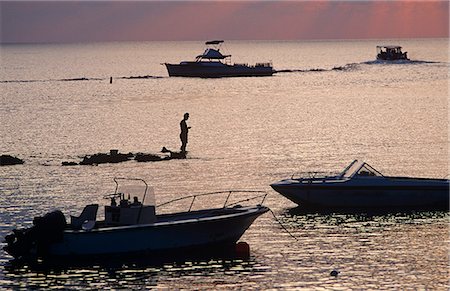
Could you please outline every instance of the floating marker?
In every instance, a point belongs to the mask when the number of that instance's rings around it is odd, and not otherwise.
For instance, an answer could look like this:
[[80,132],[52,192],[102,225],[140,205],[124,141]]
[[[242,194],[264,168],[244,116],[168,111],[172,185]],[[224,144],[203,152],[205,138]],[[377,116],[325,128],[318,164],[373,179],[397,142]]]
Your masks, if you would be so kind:
[[339,273],[340,272],[336,270],[332,270],[330,273],[330,277],[331,276],[337,277]]
[[249,258],[250,254],[250,248],[248,243],[244,242],[238,242],[235,246],[235,252],[237,257],[242,258]]

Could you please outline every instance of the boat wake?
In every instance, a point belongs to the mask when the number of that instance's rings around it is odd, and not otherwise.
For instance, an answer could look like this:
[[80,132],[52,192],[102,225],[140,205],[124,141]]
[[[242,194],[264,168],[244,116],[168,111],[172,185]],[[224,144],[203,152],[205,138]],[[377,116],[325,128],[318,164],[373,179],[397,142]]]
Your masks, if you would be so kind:
[[431,64],[435,64],[448,66],[449,63],[440,62],[436,61],[412,60],[398,60],[394,61],[376,60],[372,60],[368,61],[356,63],[350,63],[340,66],[335,66],[330,69],[321,68],[305,69],[285,69],[275,70],[275,73],[298,73],[321,72],[344,71],[354,71],[359,69],[363,65],[410,65]]
[[357,63],[350,63],[343,66],[340,66],[334,67],[330,70],[332,71],[353,71],[359,69],[359,64]]
[[[393,61],[377,60],[371,60],[367,61],[358,63],[350,63],[340,66],[335,66],[332,68],[291,69],[286,69],[274,70],[274,74],[291,73],[307,73],[324,72],[343,71],[347,72],[354,71],[360,69],[360,65],[409,65],[432,64],[447,66],[449,67],[450,63],[444,62],[435,61],[417,60],[397,60]],[[70,78],[54,79],[43,79],[21,80],[0,80],[0,83],[23,83],[46,82],[66,82],[89,81],[111,81],[111,77],[113,79],[135,80],[133,79],[156,79],[169,78],[168,76],[146,75],[140,75],[136,76],[131,76],[109,77],[105,78],[85,77]]]
[[164,78],[166,77],[160,76],[154,76],[150,75],[147,75],[143,76],[136,76],[120,77],[116,79],[157,79]]
[[363,62],[360,64],[371,65],[387,65],[385,64],[394,65],[413,64],[443,64],[447,65],[449,64],[441,62],[435,61],[413,60],[399,60],[391,61],[393,60],[388,61],[384,60],[374,60],[372,61]]
[[82,77],[80,78],[69,78],[54,80],[57,81],[81,81],[98,80],[103,80],[100,78],[90,78]]
[[[66,82],[87,81],[109,81],[111,77],[106,78],[93,78],[83,77],[77,77],[79,78],[74,78],[52,79],[44,79],[38,80],[40,79],[30,80],[0,80],[0,83],[25,83],[46,82]],[[116,77],[112,77],[114,79],[155,79],[166,78],[163,76],[143,75],[145,76],[128,76]]]
[[81,77],[79,78],[71,78],[57,79],[37,80],[1,80],[0,83],[25,83],[44,82],[66,82],[71,81],[69,82],[78,81],[86,81],[99,80],[103,80],[100,78],[91,78]]
[[358,69],[358,63],[351,63],[341,66],[336,66],[330,69],[319,68],[307,69],[287,69],[275,70],[275,73],[300,73],[317,72],[321,72],[340,71],[350,71]]
[[275,73],[285,73],[304,72],[317,72],[328,71],[325,69],[318,68],[316,69],[289,69],[275,70]]

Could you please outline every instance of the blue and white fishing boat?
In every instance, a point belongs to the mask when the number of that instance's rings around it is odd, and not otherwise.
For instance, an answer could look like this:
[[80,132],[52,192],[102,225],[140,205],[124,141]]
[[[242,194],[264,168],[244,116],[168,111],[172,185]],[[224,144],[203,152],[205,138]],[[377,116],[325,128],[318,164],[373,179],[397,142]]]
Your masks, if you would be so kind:
[[[81,259],[89,259],[116,256],[130,256],[142,254],[158,255],[163,254],[169,258],[173,253],[202,251],[206,251],[210,248],[215,249],[227,248],[234,245],[254,221],[258,217],[268,211],[267,207],[261,205],[267,194],[261,191],[229,191],[201,194],[184,197],[159,205],[158,207],[184,199],[193,199],[189,211],[167,214],[155,214],[154,194],[142,179],[121,179],[115,178],[116,188],[114,193],[104,197],[110,199],[110,205],[105,206],[105,220],[96,220],[98,204],[87,205],[79,217],[71,216],[71,223],[66,223],[65,216],[59,211],[55,211],[34,219],[32,228],[15,230],[5,238],[7,245],[3,248],[15,258],[28,260],[32,259],[57,260],[70,258]],[[223,207],[198,210],[192,210],[195,199],[201,196],[223,194],[227,197]],[[261,199],[261,204],[245,207],[239,204],[245,201],[236,202],[232,204],[227,203],[231,195],[237,192],[248,192],[254,197],[244,200]],[[120,188],[119,181],[139,181],[142,187],[138,188]],[[136,190],[140,192],[140,197],[136,196]]]
[[379,209],[402,208],[428,208],[449,209],[449,189],[450,181],[446,179],[418,178],[385,176],[365,162],[355,160],[339,174],[334,176],[315,176],[287,179],[271,184],[272,188],[285,197],[302,207],[321,208],[375,208]]
[[203,54],[197,56],[195,61],[183,61],[178,64],[174,64],[164,63],[168,71],[169,76],[174,77],[192,77],[211,78],[234,77],[267,76],[272,76],[275,72],[270,62],[261,63],[257,63],[254,65],[231,63],[231,55],[223,55],[220,50],[223,40],[214,40],[205,42],[207,46]]

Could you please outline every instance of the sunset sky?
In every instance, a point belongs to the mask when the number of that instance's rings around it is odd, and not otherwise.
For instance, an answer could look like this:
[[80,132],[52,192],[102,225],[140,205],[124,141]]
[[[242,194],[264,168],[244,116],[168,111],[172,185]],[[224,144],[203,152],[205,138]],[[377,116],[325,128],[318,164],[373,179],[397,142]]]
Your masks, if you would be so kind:
[[329,0],[327,1],[97,1],[57,1],[53,2],[33,1],[1,1],[1,43],[8,43],[118,41],[181,40],[204,40],[217,38],[231,40],[292,40],[315,39],[369,39],[392,38],[422,38],[449,37],[449,1],[341,1]]

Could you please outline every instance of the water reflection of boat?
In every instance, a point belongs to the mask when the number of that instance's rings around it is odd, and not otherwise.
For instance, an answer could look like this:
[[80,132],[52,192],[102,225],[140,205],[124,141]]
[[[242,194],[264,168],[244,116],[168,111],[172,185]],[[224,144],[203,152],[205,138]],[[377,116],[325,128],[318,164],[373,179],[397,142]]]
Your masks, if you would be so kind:
[[442,179],[400,177],[385,176],[366,163],[355,160],[339,175],[333,176],[294,178],[284,180],[271,184],[272,189],[301,206],[307,207],[328,208],[400,208],[404,207],[449,209],[449,180]]
[[[100,257],[147,254],[171,256],[176,253],[186,253],[199,251],[206,252],[210,249],[218,250],[233,247],[237,241],[250,226],[256,218],[269,210],[266,206],[259,205],[245,207],[238,205],[244,201],[231,204],[227,204],[232,193],[237,192],[256,192],[250,199],[260,198],[264,201],[266,194],[260,191],[235,191],[219,192],[195,195],[174,200],[164,204],[188,198],[192,199],[191,207],[185,212],[156,215],[155,210],[154,197],[150,192],[144,180],[115,179],[116,187],[115,193],[105,197],[111,200],[111,204],[105,207],[105,218],[102,222],[96,220],[98,204],[87,205],[80,217],[71,217],[71,223],[67,225],[64,215],[59,211],[52,212],[33,220],[34,226],[28,229],[20,229],[5,237],[7,245],[4,249],[16,259],[33,259],[56,260],[69,258],[84,259],[92,259]],[[192,206],[196,197],[216,194],[229,193],[223,207],[199,210],[192,210]],[[140,181],[142,185],[138,188],[132,182],[130,187],[119,187],[118,181]],[[140,192],[140,197],[134,196],[132,202],[130,198]]]
[[261,76],[269,76],[273,75],[274,71],[271,63],[257,63],[254,65],[231,63],[231,55],[223,55],[220,51],[220,46],[224,41],[222,40],[206,41],[207,47],[203,54],[197,56],[195,61],[183,61],[178,64],[173,64],[165,63],[169,76],[188,77],[214,78],[227,77]]
[[402,52],[402,47],[400,46],[377,46],[377,59],[380,60],[386,60],[390,61],[395,60],[409,60],[407,56],[407,52]]

